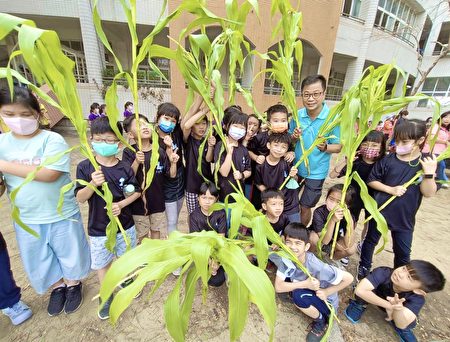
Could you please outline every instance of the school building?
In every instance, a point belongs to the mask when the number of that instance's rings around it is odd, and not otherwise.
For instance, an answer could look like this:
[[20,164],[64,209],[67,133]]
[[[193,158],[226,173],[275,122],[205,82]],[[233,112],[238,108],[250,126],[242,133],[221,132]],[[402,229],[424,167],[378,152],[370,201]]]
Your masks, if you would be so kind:
[[[450,107],[450,54],[447,49],[450,35],[450,17],[449,2],[442,0],[384,0],[374,1],[352,0],[302,0],[299,7],[303,14],[303,29],[299,38],[303,42],[304,56],[300,77],[294,76],[294,86],[300,96],[300,82],[307,74],[320,73],[326,76],[329,83],[326,100],[331,104],[341,99],[343,93],[360,78],[364,69],[370,65],[379,65],[393,61],[406,73],[400,81],[407,86],[409,92],[416,86],[421,78],[421,72],[436,64],[418,90],[437,98],[445,108]],[[55,30],[59,35],[65,54],[75,62],[75,75],[81,100],[87,116],[91,102],[104,102],[102,94],[117,70],[112,55],[105,49],[96,35],[93,19],[93,0],[22,0],[18,1],[0,1],[0,11],[34,20],[39,28]],[[140,111],[153,116],[160,101],[172,101],[183,110],[187,92],[183,80],[174,62],[163,59],[153,60],[167,77],[169,83],[151,71],[146,62],[139,67],[139,81],[141,96],[139,105]],[[99,0],[99,10],[107,37],[126,70],[131,68],[131,48],[128,28],[119,0]],[[254,57],[248,57],[245,63],[243,72],[239,79],[244,88],[251,89],[257,108],[262,111],[279,100],[280,86],[263,74],[254,79],[258,72],[266,67],[266,62]],[[244,36],[252,47],[263,53],[275,49],[280,41],[271,38],[278,17],[270,17],[270,0],[258,0],[260,14],[259,19],[253,12],[249,15]],[[137,0],[137,12],[138,34],[140,41],[152,30],[162,10],[164,0]],[[167,36],[176,38],[181,30],[191,22],[192,16],[184,14],[168,25],[155,39],[155,43],[170,47],[176,46]],[[410,106],[410,117],[427,118],[432,112],[430,101],[422,101]],[[16,42],[14,38],[9,37],[0,42],[0,65],[5,66]],[[224,1],[208,1],[208,9],[220,16],[225,16]],[[14,60],[13,67],[29,79],[34,78],[20,57]],[[122,111],[122,104],[133,98],[127,88],[119,87],[119,104]],[[170,0],[166,14],[170,13],[180,4],[181,0]],[[213,39],[221,28],[212,26],[207,28],[207,34]],[[228,67],[226,58],[221,72],[227,75]],[[243,99],[238,96],[236,102],[244,104]],[[297,3],[293,0],[292,4],[296,7]],[[448,52],[439,56],[443,50]],[[299,107],[302,102],[298,96]]]

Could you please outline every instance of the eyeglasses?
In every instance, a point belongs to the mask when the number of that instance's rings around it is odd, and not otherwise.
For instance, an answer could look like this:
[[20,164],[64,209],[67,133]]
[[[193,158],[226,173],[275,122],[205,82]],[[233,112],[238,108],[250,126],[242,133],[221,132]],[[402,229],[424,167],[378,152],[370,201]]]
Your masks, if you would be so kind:
[[110,144],[114,144],[120,141],[116,139],[101,139],[95,138],[91,140],[93,141],[91,142],[97,143],[106,142],[104,143]]
[[318,99],[323,93],[324,92],[316,92],[312,93],[302,93],[301,95],[303,99],[308,100],[310,96],[311,97],[314,99]]

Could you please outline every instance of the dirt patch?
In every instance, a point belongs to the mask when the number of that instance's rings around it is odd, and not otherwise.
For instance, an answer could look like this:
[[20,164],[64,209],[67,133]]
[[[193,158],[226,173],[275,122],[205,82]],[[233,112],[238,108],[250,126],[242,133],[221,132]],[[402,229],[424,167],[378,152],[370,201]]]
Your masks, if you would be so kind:
[[[58,340],[67,341],[169,341],[170,337],[165,329],[163,314],[163,302],[175,283],[175,277],[171,276],[149,301],[146,296],[147,291],[131,305],[123,315],[116,327],[97,319],[97,300],[91,301],[98,291],[99,285],[94,272],[83,282],[84,290],[84,304],[75,314],[52,317],[47,316],[46,308],[49,295],[39,296],[31,288],[24,272],[17,247],[10,217],[10,208],[7,200],[4,196],[0,201],[0,212],[3,222],[1,229],[7,242],[15,280],[22,289],[22,299],[32,307],[34,316],[21,326],[13,327],[7,317],[0,315],[0,341],[54,341]],[[450,257],[447,249],[450,244],[450,221],[449,217],[450,199],[450,190],[441,190],[435,197],[424,200],[418,214],[412,251],[412,257],[431,261],[445,273],[446,278],[450,279]],[[229,339],[227,324],[228,309],[227,288],[223,286],[217,289],[213,288],[209,290],[206,304],[202,303],[201,294],[199,290],[194,303],[187,339],[189,341],[225,341]],[[450,292],[448,284],[444,291],[428,295],[426,304],[421,313],[419,324],[415,331],[420,341],[450,341]],[[342,293],[339,314],[341,332],[346,341],[392,341],[396,340],[393,330],[384,320],[384,313],[375,308],[369,308],[360,324],[354,326],[346,320],[342,313],[351,295],[351,288]],[[277,317],[275,341],[303,341],[310,320],[301,314],[290,304],[277,300]],[[268,330],[256,308],[252,305],[246,328],[240,341],[268,341]],[[374,258],[375,266],[392,265],[393,256],[389,245],[385,250]],[[179,221],[180,230],[187,231],[187,212],[184,206]],[[84,158],[78,153],[73,153],[72,158],[72,167],[74,172],[77,163]],[[355,274],[357,260],[357,255],[350,260],[349,271]],[[73,146],[77,140],[73,135],[65,134],[67,141]],[[81,205],[82,216],[87,223],[87,205]],[[330,341],[336,342],[339,338],[336,331]],[[325,189],[335,183],[327,180]],[[362,230],[359,225],[358,234]]]

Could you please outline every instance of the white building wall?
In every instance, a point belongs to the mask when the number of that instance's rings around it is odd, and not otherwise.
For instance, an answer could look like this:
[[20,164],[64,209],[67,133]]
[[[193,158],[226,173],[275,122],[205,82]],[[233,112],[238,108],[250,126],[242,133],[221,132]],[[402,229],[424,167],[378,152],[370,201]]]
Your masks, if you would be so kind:
[[21,0],[17,1],[1,0],[0,3],[0,12],[5,12],[9,13],[33,15],[43,15],[61,17],[71,17],[78,18],[78,6],[76,0],[69,0],[71,1],[63,0]]
[[[158,20],[160,14],[162,10],[164,2],[163,0],[136,0],[136,20],[138,24],[155,25]],[[100,15],[103,20],[113,21],[120,22],[126,22],[126,18],[124,15],[120,1],[114,0],[103,0],[98,2],[98,6]],[[167,7],[163,15],[167,15]]]

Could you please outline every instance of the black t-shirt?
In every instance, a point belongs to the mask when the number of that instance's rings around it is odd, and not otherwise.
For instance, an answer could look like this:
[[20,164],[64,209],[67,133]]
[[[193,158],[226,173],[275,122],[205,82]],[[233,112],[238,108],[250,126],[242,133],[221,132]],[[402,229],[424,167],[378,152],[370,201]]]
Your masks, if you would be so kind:
[[[403,195],[394,199],[386,208],[381,211],[382,215],[385,217],[390,230],[394,231],[405,230],[413,230],[415,223],[415,217],[422,200],[422,194],[420,190],[420,181],[409,186]],[[412,179],[418,171],[422,169],[419,158],[409,162],[405,162],[398,159],[396,154],[392,153],[375,163],[375,164],[367,180],[367,184],[373,181],[378,181],[389,186],[397,186],[402,185]],[[385,203],[392,195],[381,191],[374,190],[374,198],[379,206]]]
[[[391,277],[393,269],[388,267],[377,267],[367,276],[367,280],[374,286],[373,292],[378,296],[386,300],[387,297],[393,297],[395,294]],[[419,313],[425,302],[425,298],[424,297],[413,292],[409,291],[410,292],[402,292],[398,293],[399,298],[405,298],[405,300],[402,305],[410,310],[418,317]]]
[[0,233],[0,251],[2,251],[6,250],[7,246],[6,247],[6,243],[3,236],[1,232]]
[[[118,202],[124,199],[123,189],[126,185],[131,184],[135,187],[135,191],[140,192],[140,187],[136,180],[134,173],[130,166],[126,163],[119,160],[116,165],[109,167],[101,165],[101,169],[113,197],[113,202]],[[89,207],[88,228],[88,236],[106,236],[106,228],[110,221],[105,208],[106,202],[95,193],[88,200]],[[77,167],[76,175],[77,179],[81,179],[87,182],[92,180],[91,175],[95,170],[93,166],[88,159],[80,162]],[[121,208],[121,213],[119,219],[124,229],[128,229],[135,225],[132,216],[131,205]],[[75,194],[86,186],[77,183],[75,189]],[[101,191],[101,187],[97,188]]]
[[249,141],[247,146],[248,150],[256,154],[257,155],[262,155],[266,156],[270,153],[267,147],[268,137],[269,139],[269,133],[268,131],[264,131],[257,134]]
[[[169,176],[170,168],[170,163],[164,149],[160,147],[159,150],[159,158],[152,181],[149,187],[145,192],[145,194],[147,213],[146,212],[144,202],[142,197],[133,202],[131,205],[133,215],[141,215],[159,213],[165,211],[164,182],[165,183],[166,176]],[[142,189],[145,187],[143,168],[145,164],[145,172],[147,173],[150,168],[150,166],[152,151],[143,152],[145,157],[144,165],[139,165],[135,176],[138,183]],[[122,161],[131,166],[134,161],[136,156],[134,152],[128,148],[125,148],[123,152]],[[136,145],[131,146],[137,150],[139,149]]]
[[[179,157],[177,164],[177,173],[175,178],[171,178],[167,176],[165,182],[165,202],[173,202],[178,200],[184,196],[185,188],[185,178],[183,160],[183,135],[181,129],[177,126],[171,135],[170,135],[173,141],[173,148],[177,148],[176,152]],[[159,138],[159,145],[165,149],[166,147],[162,138]]]
[[[369,164],[365,162],[362,158],[359,158],[354,161],[353,165],[352,172],[357,172],[362,180],[367,183],[367,180],[372,169],[375,163]],[[364,205],[360,196],[360,186],[356,181],[352,180],[351,184],[355,192],[354,197],[353,195],[351,207],[355,209],[359,210],[364,207]],[[344,177],[346,172],[347,167],[345,166],[341,171],[338,177]],[[374,190],[368,186],[368,193],[373,197]]]
[[200,188],[201,184],[205,181],[204,176],[207,180],[212,181],[213,177],[211,170],[211,164],[206,161],[206,155],[210,147],[205,142],[204,149],[202,159],[201,167],[203,178],[197,170],[200,147],[205,138],[199,140],[195,139],[191,134],[187,140],[185,152],[186,168],[186,191],[188,192],[197,194]]
[[283,213],[282,213],[276,223],[271,223],[271,225],[275,232],[280,235],[283,233],[285,227],[289,224],[289,220],[287,215]]
[[194,212],[189,215],[189,220],[190,232],[199,232],[203,230],[209,231],[213,230],[221,234],[226,234],[227,228],[226,214],[224,210],[215,211],[210,214],[210,216],[207,216],[202,212],[199,206]]
[[[317,207],[314,211],[312,220],[311,224],[308,229],[312,230],[318,234],[320,235],[321,232],[324,227],[330,212],[327,208],[325,203],[324,205]],[[339,234],[340,238],[345,236],[347,223],[345,219],[342,219],[339,224]],[[352,218],[354,222],[354,218],[352,217]]]
[[[247,148],[246,148],[241,144],[239,144],[238,147],[234,147],[232,157],[232,161],[237,171],[243,172],[246,171],[251,171],[250,159]],[[223,177],[219,170],[218,173],[219,197],[219,201],[224,201],[227,195],[234,192],[234,188],[230,185],[230,181],[235,187],[238,187],[237,182],[233,176],[233,169],[231,168],[229,173],[227,177]],[[220,141],[215,145],[214,156],[214,161],[219,168],[223,163],[226,157],[227,153],[225,149],[222,150],[222,141]],[[243,190],[244,188],[244,180],[243,177],[240,181]]]
[[[283,183],[290,171],[291,165],[283,159],[280,159],[276,165],[271,165],[266,161],[262,164],[258,164],[256,167],[254,182],[257,185],[263,185],[267,188],[274,188],[278,189]],[[284,208],[283,212],[287,215],[295,214],[299,212],[299,189],[287,189],[285,186],[282,191],[285,198],[284,203]]]

